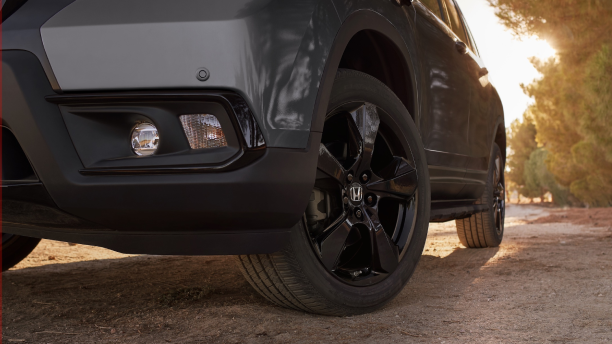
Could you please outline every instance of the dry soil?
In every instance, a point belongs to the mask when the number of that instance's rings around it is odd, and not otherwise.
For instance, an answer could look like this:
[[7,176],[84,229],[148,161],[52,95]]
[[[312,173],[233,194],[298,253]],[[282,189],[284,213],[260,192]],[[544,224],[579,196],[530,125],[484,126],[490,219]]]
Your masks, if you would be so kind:
[[223,256],[199,257],[130,256],[99,248],[44,240],[26,260],[2,275],[2,343],[312,343],[322,342],[345,343],[397,343],[416,342],[459,343],[566,342],[597,343],[612,342],[612,209],[556,209],[512,204],[507,209],[505,241],[499,248],[467,249],[461,246],[456,236],[454,222],[431,225],[425,252],[413,277],[398,297],[382,309],[371,314],[342,318],[313,315],[276,307],[259,296],[242,277],[232,258]]

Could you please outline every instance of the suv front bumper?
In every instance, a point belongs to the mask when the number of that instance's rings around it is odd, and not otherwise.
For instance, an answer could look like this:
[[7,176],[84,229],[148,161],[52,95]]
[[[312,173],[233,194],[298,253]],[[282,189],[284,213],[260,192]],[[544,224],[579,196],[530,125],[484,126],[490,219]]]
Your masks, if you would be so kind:
[[[156,106],[143,106],[143,102],[198,104],[197,94],[188,99],[171,98],[177,92],[166,92],[157,99],[151,99],[151,92],[137,101],[100,96],[93,101],[85,95],[55,96],[38,60],[33,54],[23,51],[3,51],[3,126],[12,131],[35,171],[38,180],[20,183],[13,181],[3,183],[3,232],[101,246],[128,253],[175,254],[238,254],[275,252],[286,243],[289,230],[301,219],[314,183],[320,133],[311,133],[308,150],[267,148],[259,141],[245,136],[244,125],[248,125],[237,111],[240,106],[224,107],[231,119],[238,142],[236,154],[222,161],[209,162],[204,154],[194,159],[194,154],[175,145],[175,150],[154,160],[117,159],[85,147],[75,131],[97,121],[86,116],[94,112],[103,115],[114,111],[119,118],[124,118],[114,106],[141,116]],[[101,132],[94,129],[122,123],[122,119],[89,126],[93,136]],[[203,103],[214,103],[219,92],[201,92]],[[163,126],[166,120],[151,112],[150,116]],[[86,119],[75,123],[67,112]],[[87,109],[75,111],[74,104],[87,105]],[[168,136],[177,143],[176,132],[168,131]],[[104,145],[104,135],[95,139]],[[210,159],[221,159],[218,154]]]

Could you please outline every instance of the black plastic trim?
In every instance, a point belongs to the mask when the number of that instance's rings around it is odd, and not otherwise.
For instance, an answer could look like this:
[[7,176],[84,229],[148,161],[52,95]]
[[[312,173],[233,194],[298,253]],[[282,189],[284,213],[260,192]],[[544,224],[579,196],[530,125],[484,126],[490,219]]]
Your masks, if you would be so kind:
[[[331,49],[328,55],[321,80],[320,85],[315,103],[311,127],[311,131],[318,132],[322,132],[327,111],[327,107],[333,84],[343,55],[351,39],[359,32],[365,30],[371,30],[376,31],[383,35],[393,42],[402,53],[405,60],[408,71],[411,94],[406,96],[414,101],[414,109],[406,108],[413,117],[418,129],[420,126],[420,119],[418,101],[417,85],[415,69],[412,62],[410,52],[405,42],[395,27],[384,17],[378,13],[370,10],[359,10],[350,14],[344,21],[335,38]],[[405,99],[404,95],[398,95],[398,98]]]
[[15,184],[39,182],[39,179],[15,136],[9,128],[2,126],[2,184]]
[[97,230],[104,229],[102,227],[59,210],[44,186],[41,182],[31,182],[29,183],[3,183],[2,188],[2,216],[3,232],[6,232],[6,226],[36,226],[59,229]]
[[2,22],[2,46],[3,52],[10,50],[24,50],[32,53],[37,57],[40,62],[53,91],[61,94],[61,89],[52,69],[44,48],[40,31],[41,27],[52,17],[66,7],[76,0],[29,0],[20,6],[9,18]]
[[433,202],[431,207],[430,216],[430,222],[444,222],[456,219],[465,218],[477,213],[488,211],[489,209],[488,205],[478,204],[465,204],[466,202],[455,201],[453,202]]
[[20,235],[103,247],[120,252],[130,254],[187,255],[227,255],[250,254],[270,254],[280,250],[289,243],[290,229],[214,231],[196,232],[121,232],[107,229],[59,210],[41,182],[16,185],[2,185],[2,232]]
[[133,254],[182,255],[225,255],[248,254],[268,254],[281,250],[289,241],[290,229],[214,231],[198,232],[121,232],[107,229],[59,210],[41,182],[16,185],[2,185],[2,232],[38,238],[42,238],[103,247],[124,253]]
[[193,173],[207,173],[226,172],[236,170],[246,166],[257,160],[264,155],[265,151],[264,149],[258,149],[254,150],[241,151],[237,156],[228,162],[220,165],[206,166],[184,166],[162,167],[132,168],[90,168],[78,170],[82,175],[135,175],[158,174],[170,174]]
[[118,232],[99,232],[95,231],[79,232],[60,230],[50,230],[43,228],[13,226],[4,224],[2,232],[38,238],[42,238],[103,247],[119,252],[129,254],[183,255],[233,255],[256,254],[269,254],[282,250],[289,242],[290,230],[282,230],[232,231],[196,233],[192,232],[182,233],[178,232],[148,232],[140,233]]
[[266,145],[261,131],[257,123],[253,114],[245,101],[239,95],[226,91],[205,90],[207,91],[167,91],[145,92],[123,92],[101,93],[85,93],[73,94],[51,95],[45,97],[47,101],[58,105],[71,104],[84,104],[101,103],[106,104],[132,102],[136,101],[140,102],[148,100],[153,101],[210,101],[217,102],[225,106],[229,113],[234,113],[236,122],[242,133],[244,145],[249,148],[264,148]]
[[239,138],[242,151],[230,160],[219,164],[196,166],[140,167],[124,167],[86,168],[79,170],[83,175],[144,174],[200,173],[230,171],[244,166],[256,160],[264,154],[266,146],[262,133],[248,105],[239,95],[225,91],[192,91],[126,92],[70,94],[46,96],[46,100],[52,103],[60,105],[99,104],[108,105],[150,102],[179,101],[191,101],[214,102],[222,105],[229,115],[234,127],[239,130]]
[[7,1],[3,2],[2,9],[2,22],[3,22],[7,19],[29,0],[5,0]]

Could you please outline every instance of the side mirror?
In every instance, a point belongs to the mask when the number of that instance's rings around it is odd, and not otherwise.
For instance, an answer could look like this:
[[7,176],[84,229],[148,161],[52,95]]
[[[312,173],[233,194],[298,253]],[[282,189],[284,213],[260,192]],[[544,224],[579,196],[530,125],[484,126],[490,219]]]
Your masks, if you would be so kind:
[[455,42],[455,46],[457,50],[460,54],[466,54],[468,50],[468,48],[466,44],[463,42],[458,40]]

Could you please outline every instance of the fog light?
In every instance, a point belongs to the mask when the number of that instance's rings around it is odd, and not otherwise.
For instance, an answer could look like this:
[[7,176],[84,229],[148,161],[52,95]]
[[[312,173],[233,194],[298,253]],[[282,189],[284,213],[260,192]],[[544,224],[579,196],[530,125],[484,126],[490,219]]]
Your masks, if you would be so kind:
[[206,114],[192,114],[188,115],[182,115],[179,117],[191,148],[193,149],[210,148],[223,147],[227,146],[227,141],[219,121],[214,115]]
[[131,139],[131,145],[133,150],[136,155],[146,156],[154,154],[158,147],[159,143],[159,137],[157,129],[153,124],[149,123],[140,123],[132,130]]

